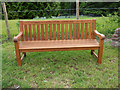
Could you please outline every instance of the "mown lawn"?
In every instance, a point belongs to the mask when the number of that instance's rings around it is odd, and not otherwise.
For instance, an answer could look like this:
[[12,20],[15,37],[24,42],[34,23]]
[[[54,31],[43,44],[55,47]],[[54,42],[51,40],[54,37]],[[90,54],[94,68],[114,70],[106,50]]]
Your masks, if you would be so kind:
[[109,43],[105,43],[104,47],[103,60],[102,64],[98,64],[97,61],[96,57],[92,56],[91,55],[89,50],[73,51],[66,51],[46,52],[37,52],[27,53],[27,57],[24,58],[22,62],[22,67],[17,67],[14,44],[13,42],[7,42],[2,44],[2,87],[5,88],[9,88],[19,86],[22,88],[33,88],[31,87],[38,88],[114,88],[118,87],[118,49],[110,46],[110,41]]

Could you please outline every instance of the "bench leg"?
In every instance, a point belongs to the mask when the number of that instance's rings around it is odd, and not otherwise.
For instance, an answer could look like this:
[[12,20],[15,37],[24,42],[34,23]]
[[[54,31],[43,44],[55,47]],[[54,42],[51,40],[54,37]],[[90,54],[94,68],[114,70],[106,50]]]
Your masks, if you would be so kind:
[[98,50],[98,63],[101,64],[102,62],[103,49],[104,40],[101,40],[100,43],[100,48]]
[[98,51],[98,63],[101,64],[102,62],[102,60],[103,48],[99,48]]
[[16,54],[17,66],[21,66],[21,61],[20,54],[19,47],[18,43],[15,43],[15,48]]
[[16,53],[17,65],[17,66],[21,66],[21,62],[20,53],[19,51],[18,53]]

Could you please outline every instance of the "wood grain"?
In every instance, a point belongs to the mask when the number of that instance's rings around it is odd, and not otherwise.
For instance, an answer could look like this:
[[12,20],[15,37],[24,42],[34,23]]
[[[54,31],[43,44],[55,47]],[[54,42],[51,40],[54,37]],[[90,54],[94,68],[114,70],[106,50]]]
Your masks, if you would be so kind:
[[51,41],[52,39],[52,24],[49,24],[49,37]]
[[[95,55],[98,59],[98,63],[102,64],[103,46],[105,37],[104,35],[97,32],[96,27],[96,21],[95,19],[93,20],[59,20],[37,21],[20,21],[20,33],[15,37],[14,38],[16,55],[17,63],[18,66],[21,66],[21,60],[25,55],[26,57],[26,52],[34,52],[55,51],[62,51],[79,50],[91,50],[91,54]],[[99,38],[99,44],[95,38],[95,36],[98,36]],[[94,50],[98,49],[98,57],[97,55],[94,51]],[[23,52],[23,56],[20,59],[20,52]],[[32,40],[32,28],[33,30],[33,34],[34,40]],[[21,36],[21,43],[19,43],[19,40]],[[41,29],[41,38],[40,35],[40,27]],[[25,32],[25,41],[24,38],[24,30]],[[38,40],[36,40],[36,35],[38,38]],[[36,34],[36,30],[37,28],[37,32]],[[84,30],[85,28],[85,32],[84,34]],[[84,35],[85,33],[85,37],[84,39]],[[41,26],[41,27],[39,26],[40,24]],[[61,34],[61,38],[60,35],[60,33]],[[69,40],[68,38],[69,35]],[[56,39],[57,36],[57,41]],[[29,38],[30,40],[27,39]],[[24,29],[23,27],[24,25]],[[29,25],[29,29],[28,27]],[[33,25],[33,29],[32,27]],[[57,29],[56,27],[57,25]],[[61,29],[61,33],[60,32]],[[29,30],[29,34],[28,32]],[[56,32],[57,30],[57,34]],[[65,31],[65,35],[64,33]],[[81,39],[79,38],[81,37]],[[81,36],[80,35],[81,33]]]
[[19,48],[19,43],[17,42],[13,43],[15,44],[15,49],[16,55],[17,65],[20,66],[21,66],[21,61]]
[[55,41],[56,39],[56,24],[53,24],[53,37]]
[[[20,31],[23,32],[23,23],[19,22],[20,24]],[[24,41],[24,33],[21,38],[21,41]]]
[[40,26],[41,25],[37,24],[37,32],[38,40],[40,40]]
[[47,41],[48,39],[48,24],[45,24],[45,35]]
[[[93,31],[91,32],[94,32],[96,29],[96,20],[93,20]],[[92,33],[92,39],[95,39],[95,37],[94,33]]]
[[57,39],[60,40],[60,24],[57,24]]
[[84,39],[80,40],[50,40],[44,41],[46,40],[42,41],[22,41],[20,44],[20,49],[37,49],[52,48],[65,48],[80,47],[99,47],[99,43],[95,40],[87,39]]
[[68,40],[68,24],[65,24],[65,39]]
[[41,24],[41,39],[44,40],[44,24]]
[[80,37],[80,24],[77,24],[77,39],[81,38]]
[[87,39],[87,35],[88,29],[88,23],[85,23],[85,39]]
[[29,38],[31,42],[32,40],[32,33],[31,24],[29,24]]
[[62,22],[61,27],[61,39],[64,40],[64,24]]
[[28,32],[27,25],[25,25],[25,40],[28,41]]
[[34,23],[33,25],[33,32],[34,40],[36,40],[36,28]]
[[50,23],[55,24],[60,24],[64,23],[62,24],[69,23],[69,24],[72,23],[70,24],[79,23],[89,23],[89,22],[93,23],[95,21],[93,20],[49,20],[45,21],[47,20],[43,21],[44,20],[38,21],[22,21],[21,19],[21,23],[26,24],[38,24],[36,23],[43,24],[52,24]]
[[81,23],[81,39],[83,39],[83,35],[84,29],[83,23]]
[[76,23],[74,23],[73,26],[73,38],[75,41],[76,37]]
[[91,39],[91,23],[89,23],[89,39]]
[[69,39],[72,40],[72,24],[69,24]]

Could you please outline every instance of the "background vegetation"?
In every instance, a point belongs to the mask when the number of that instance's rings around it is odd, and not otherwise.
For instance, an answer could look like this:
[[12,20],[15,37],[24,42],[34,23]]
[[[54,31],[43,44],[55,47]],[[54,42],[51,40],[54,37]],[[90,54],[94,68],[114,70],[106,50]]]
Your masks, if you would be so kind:
[[[42,17],[47,17],[47,18],[52,16],[67,15],[75,15],[76,9],[76,3],[74,2],[7,2],[6,5],[8,13],[9,20],[10,19],[32,19],[37,16]],[[116,8],[120,7],[120,3],[116,2],[95,2],[97,3],[93,2],[80,2],[80,8],[79,12],[80,10],[80,15],[84,15],[99,16],[103,15],[106,16],[109,14],[114,14],[114,12],[118,12],[118,9],[113,9]],[[102,8],[104,9],[99,9]],[[106,9],[107,8],[109,9]]]

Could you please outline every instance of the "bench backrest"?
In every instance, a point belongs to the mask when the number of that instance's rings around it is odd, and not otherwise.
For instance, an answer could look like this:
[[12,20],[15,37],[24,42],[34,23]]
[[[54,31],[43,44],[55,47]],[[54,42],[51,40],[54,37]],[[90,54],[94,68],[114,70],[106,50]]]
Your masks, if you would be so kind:
[[21,41],[26,41],[31,40],[29,41],[36,40],[64,40],[64,39],[66,40],[71,39],[69,40],[76,39],[94,39],[95,37],[92,33],[96,28],[96,21],[95,19],[93,20],[57,20],[41,21],[20,21],[20,31],[23,31],[24,33],[21,39],[23,40]]

